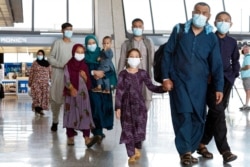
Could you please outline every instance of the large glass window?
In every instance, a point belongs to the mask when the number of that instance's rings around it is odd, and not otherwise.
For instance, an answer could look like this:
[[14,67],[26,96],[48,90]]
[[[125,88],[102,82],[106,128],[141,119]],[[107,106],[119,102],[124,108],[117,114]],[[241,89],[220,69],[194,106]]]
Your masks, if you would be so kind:
[[[67,22],[67,21],[73,24],[74,32],[87,33],[93,32],[94,27],[93,22],[94,11],[93,8],[93,0],[34,0],[34,31],[49,32],[61,32],[61,24]],[[23,0],[22,3],[23,11],[23,15],[24,23],[14,23],[14,27],[0,27],[0,30],[15,31],[32,31],[32,0]],[[67,1],[69,6],[67,8]],[[68,8],[68,13],[67,11]]]
[[60,31],[61,29],[61,24],[67,21],[66,2],[66,0],[35,0],[34,5],[34,23],[35,31]]
[[147,33],[152,33],[152,20],[150,11],[150,7],[149,0],[123,0],[124,10],[125,16],[125,20],[126,28],[128,32],[131,32],[132,23],[133,19],[138,18],[142,19],[144,22],[144,32]]
[[232,32],[250,32],[250,1],[244,0],[224,0],[225,2],[225,7],[227,12],[229,12],[232,18],[232,20],[233,24],[230,30]]
[[69,21],[73,26],[74,32],[80,31],[81,32],[89,32],[89,33],[93,32],[93,1],[91,0],[69,0]]
[[152,11],[153,19],[154,23],[155,33],[166,33],[164,32],[169,31],[178,23],[183,23],[186,21],[183,0],[176,0],[172,1],[166,5],[166,1],[162,0],[151,0],[152,6]]

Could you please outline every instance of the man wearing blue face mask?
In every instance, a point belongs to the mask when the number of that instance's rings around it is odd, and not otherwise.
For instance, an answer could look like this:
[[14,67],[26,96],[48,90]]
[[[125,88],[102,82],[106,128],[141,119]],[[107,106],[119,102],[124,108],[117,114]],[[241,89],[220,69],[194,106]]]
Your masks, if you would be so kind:
[[223,162],[229,162],[234,160],[238,157],[231,153],[229,145],[227,141],[227,130],[225,116],[225,110],[228,105],[229,101],[230,93],[235,80],[239,75],[240,66],[239,61],[240,55],[239,57],[239,52],[236,40],[228,35],[228,32],[232,24],[230,14],[224,11],[217,14],[215,18],[215,25],[217,29],[216,34],[219,41],[224,71],[224,87],[223,92],[224,96],[223,97],[222,102],[216,105],[213,103],[215,98],[214,94],[215,90],[214,86],[210,82],[208,86],[207,97],[207,104],[209,108],[206,121],[204,134],[198,149],[197,153],[202,155],[205,158],[212,159],[214,155],[207,150],[206,145],[212,140],[213,136],[218,150],[223,157]]
[[[139,49],[139,50],[142,55],[141,63],[139,64],[139,68],[146,70],[149,74],[152,79],[152,70],[151,72],[153,61],[154,53],[155,51],[153,42],[149,39],[144,36],[143,37],[144,24],[143,20],[139,18],[137,18],[132,21],[132,29],[133,37],[127,40],[125,40],[121,47],[120,57],[117,70],[117,74],[118,74],[125,68],[126,64],[126,57],[127,51],[133,48],[135,48]],[[152,99],[152,92],[147,89],[145,85],[143,85],[143,94],[146,104],[146,105],[149,110],[150,103]]]
[[49,55],[48,60],[52,67],[51,90],[50,88],[51,104],[52,115],[53,123],[52,121],[51,131],[57,131],[57,128],[59,120],[59,114],[61,106],[64,102],[63,98],[64,80],[64,67],[65,65],[69,60],[72,56],[72,53],[71,53],[73,46],[75,43],[71,41],[71,38],[73,34],[72,28],[73,26],[69,23],[63,23],[61,27],[61,31],[63,34],[63,38],[55,40],[51,48],[50,57]]
[[207,23],[210,17],[210,9],[209,5],[203,2],[195,4],[192,14],[193,17],[185,23],[181,37],[178,40],[178,28],[180,28],[180,24],[178,24],[174,27],[172,32],[164,49],[164,54],[162,62],[163,88],[167,91],[169,91],[171,112],[173,126],[175,134],[175,145],[180,157],[180,160],[183,165],[190,165],[198,162],[198,159],[193,157],[191,153],[195,152],[199,145],[204,131],[206,115],[206,100],[207,86],[209,75],[213,78],[211,82],[214,84],[215,88],[214,94],[215,98],[213,103],[219,104],[223,97],[223,68],[219,46],[218,40],[212,30],[212,26]]

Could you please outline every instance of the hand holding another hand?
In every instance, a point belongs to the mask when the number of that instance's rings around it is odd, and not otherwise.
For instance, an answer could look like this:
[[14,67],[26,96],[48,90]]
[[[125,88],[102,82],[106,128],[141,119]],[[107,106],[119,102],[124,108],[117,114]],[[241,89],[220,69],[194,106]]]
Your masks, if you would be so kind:
[[165,81],[164,79],[162,86],[163,86],[163,90],[167,91],[171,91],[173,88],[173,83],[170,79],[166,79]]

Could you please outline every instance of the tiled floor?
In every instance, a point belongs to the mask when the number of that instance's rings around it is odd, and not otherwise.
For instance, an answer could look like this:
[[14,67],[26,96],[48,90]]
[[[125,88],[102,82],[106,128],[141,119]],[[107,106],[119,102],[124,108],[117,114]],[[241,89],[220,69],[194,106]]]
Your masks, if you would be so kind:
[[[62,113],[58,132],[53,134],[50,130],[51,120],[51,113],[49,110],[44,117],[35,116],[31,109],[31,100],[25,100],[9,98],[5,98],[1,103],[0,118],[0,167],[125,167],[129,166],[140,167],[178,167],[182,166],[179,161],[179,158],[174,143],[174,137],[169,108],[168,96],[159,95],[154,97],[149,114],[147,130],[147,139],[143,144],[142,155],[141,159],[135,164],[131,165],[127,164],[127,158],[125,146],[119,144],[120,128],[120,123],[116,119],[114,129],[110,131],[105,131],[106,137],[101,145],[96,145],[89,149],[84,145],[84,141],[80,134],[75,138],[75,146],[67,146],[66,141],[65,129],[62,128]],[[227,112],[228,134],[228,140],[233,152],[238,155],[238,159],[228,164],[223,164],[222,158],[212,141],[208,147],[214,154],[213,160],[205,160],[195,153],[193,155],[199,158],[199,163],[192,166],[201,167],[250,167],[250,118],[248,110],[240,112],[239,109],[242,105],[240,98],[244,100],[245,93],[241,87],[237,89],[240,95],[238,95],[235,89],[232,94],[230,104]]]

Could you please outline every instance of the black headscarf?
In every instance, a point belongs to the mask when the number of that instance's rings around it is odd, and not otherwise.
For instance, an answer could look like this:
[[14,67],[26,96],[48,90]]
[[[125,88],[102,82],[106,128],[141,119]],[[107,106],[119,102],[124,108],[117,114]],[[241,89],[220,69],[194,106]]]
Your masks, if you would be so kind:
[[46,58],[44,58],[45,56],[45,52],[43,50],[39,50],[38,49],[37,54],[40,52],[42,52],[43,56],[43,59],[41,60],[36,59],[38,60],[36,60],[39,65],[44,67],[48,67],[50,65],[48,61],[44,59]]

